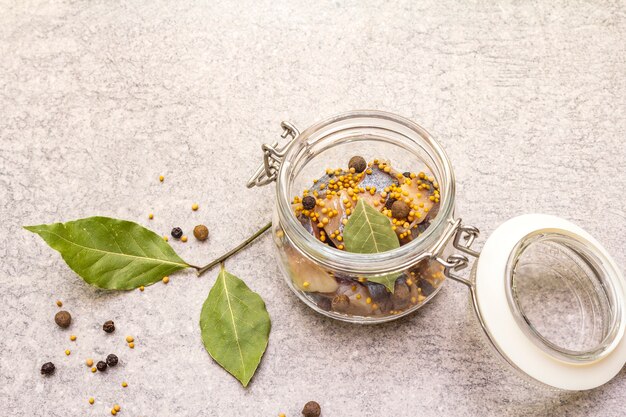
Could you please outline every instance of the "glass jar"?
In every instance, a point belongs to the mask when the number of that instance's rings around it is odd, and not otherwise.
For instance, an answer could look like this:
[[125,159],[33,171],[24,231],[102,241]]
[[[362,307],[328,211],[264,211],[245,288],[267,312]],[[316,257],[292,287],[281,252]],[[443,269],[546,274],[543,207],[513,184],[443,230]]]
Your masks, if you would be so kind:
[[[408,119],[379,111],[355,111],[336,116],[316,124],[301,133],[290,123],[282,122],[283,137],[291,140],[279,149],[277,143],[263,146],[264,161],[248,183],[248,187],[266,185],[276,180],[276,200],[272,226],[277,258],[289,286],[298,297],[317,312],[339,320],[358,323],[380,323],[396,319],[417,310],[437,294],[447,277],[469,287],[471,303],[478,317],[478,323],[488,342],[503,359],[528,379],[553,388],[578,390],[598,386],[612,378],[626,362],[626,343],[624,336],[626,321],[626,286],[619,270],[603,247],[580,228],[560,218],[542,215],[520,216],[502,224],[486,242],[481,253],[471,248],[479,229],[465,225],[455,215],[455,181],[451,164],[442,147],[421,127]],[[414,235],[399,248],[380,253],[364,254],[347,252],[321,243],[294,212],[294,198],[329,166],[344,166],[352,155],[359,155],[368,160],[379,158],[389,160],[397,169],[422,171],[439,193],[439,204],[427,213]],[[477,258],[469,279],[457,274]]]

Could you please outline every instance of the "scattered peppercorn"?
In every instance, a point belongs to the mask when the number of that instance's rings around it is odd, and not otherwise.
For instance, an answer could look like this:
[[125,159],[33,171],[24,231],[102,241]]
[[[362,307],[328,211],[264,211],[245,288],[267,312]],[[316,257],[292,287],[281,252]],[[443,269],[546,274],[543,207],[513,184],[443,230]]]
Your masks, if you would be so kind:
[[321,413],[321,408],[319,404],[314,401],[310,401],[305,404],[305,405],[302,411],[303,416],[308,417],[319,417]]
[[199,207],[200,206],[196,203],[192,204],[192,209],[193,211],[197,211]]
[[393,217],[397,219],[402,219],[406,218],[409,214],[410,212],[410,208],[408,204],[403,201],[399,200],[398,200],[393,203],[393,204],[391,208],[392,214]]
[[63,304],[62,301],[58,300],[57,299],[56,304],[58,307],[62,307]]
[[115,331],[115,326],[113,321],[111,320],[107,320],[103,325],[103,330],[108,333],[111,333]]
[[41,374],[44,375],[50,375],[54,373],[55,371],[55,365],[51,362],[46,362],[48,363],[44,363],[41,368]]
[[106,364],[109,366],[113,367],[117,365],[118,363],[118,357],[114,354],[109,354],[106,359]]
[[404,172],[402,175],[407,178],[410,178],[411,174],[410,172]]
[[393,203],[397,201],[398,200],[392,199],[394,198],[389,198],[385,203],[385,208],[390,209],[392,208]]
[[179,227],[174,227],[171,232],[172,237],[178,239],[182,237],[183,233],[182,229]]
[[208,228],[204,225],[198,225],[194,227],[193,232],[194,235],[197,240],[203,241],[207,240],[209,233]]
[[86,360],[86,365],[90,367],[92,366],[94,362],[93,361],[93,360],[89,358],[89,359]]
[[71,322],[71,316],[69,312],[65,311],[58,311],[55,316],[54,319],[57,325],[63,328],[66,328],[70,326]]
[[352,169],[353,167],[356,173],[360,173],[364,171],[367,167],[367,164],[364,158],[360,156],[355,156],[350,159],[349,164],[349,168]]
[[107,363],[103,361],[99,361],[96,365],[97,370],[101,372],[102,372],[106,371],[107,367]]
[[187,242],[188,239],[186,235],[184,235],[181,237],[181,241],[183,242]]

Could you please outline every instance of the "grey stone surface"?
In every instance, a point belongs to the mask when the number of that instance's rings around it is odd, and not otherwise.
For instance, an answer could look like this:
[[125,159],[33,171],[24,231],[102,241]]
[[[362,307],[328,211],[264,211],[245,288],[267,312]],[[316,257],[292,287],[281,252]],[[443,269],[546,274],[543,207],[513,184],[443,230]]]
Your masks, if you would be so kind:
[[[626,187],[626,9],[623,1],[555,2],[478,2],[461,6],[455,2],[318,1],[163,2],[159,1],[17,1],[1,1],[0,12],[0,215],[4,232],[0,245],[0,414],[8,416],[108,415],[112,404],[119,403],[125,416],[297,416],[304,403],[314,398],[322,405],[324,417],[512,415],[620,416],[626,411],[625,371],[601,388],[585,393],[552,393],[526,386],[495,359],[471,330],[474,322],[465,288],[450,282],[432,303],[410,317],[382,326],[362,327],[334,322],[312,313],[289,292],[272,257],[271,241],[266,237],[228,263],[229,269],[265,298],[273,323],[269,347],[255,378],[246,390],[211,360],[200,342],[198,322],[201,307],[217,272],[198,278],[191,272],[175,275],[169,284],[126,293],[107,293],[85,285],[41,239],[21,229],[21,225],[61,221],[98,214],[135,220],[162,234],[177,224],[188,231],[202,221],[212,230],[209,242],[171,243],[192,264],[208,261],[249,234],[269,218],[275,196],[272,188],[247,190],[244,183],[260,159],[260,144],[278,138],[280,120],[287,119],[303,128],[324,117],[350,109],[373,108],[402,114],[425,126],[447,148],[458,178],[458,214],[488,235],[499,223],[520,213],[541,212],[559,215],[578,223],[602,241],[623,270],[626,265],[624,191]],[[122,360],[115,372],[93,374],[82,364],[87,357],[101,358],[112,351]],[[53,324],[57,298],[74,316],[72,328],[64,332]],[[42,379],[38,368],[48,359],[57,363],[57,375]],[[118,332],[108,337],[99,328],[106,319],[116,320]],[[122,340],[127,333],[137,338],[137,347],[130,351]],[[198,212],[190,211],[192,201],[201,204]]]

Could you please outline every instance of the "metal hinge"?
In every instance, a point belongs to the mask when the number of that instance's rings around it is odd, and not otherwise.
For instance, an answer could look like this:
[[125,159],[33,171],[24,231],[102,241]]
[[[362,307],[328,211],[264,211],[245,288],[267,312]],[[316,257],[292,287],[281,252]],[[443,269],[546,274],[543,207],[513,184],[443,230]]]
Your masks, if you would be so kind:
[[454,248],[462,252],[450,255],[447,259],[437,258],[437,261],[444,266],[444,273],[447,277],[472,287],[471,281],[455,273],[466,268],[469,264],[469,257],[478,258],[479,252],[470,248],[480,232],[476,227],[470,226],[465,226],[459,223],[453,242]]
[[272,145],[262,144],[263,156],[263,162],[251,177],[247,183],[247,187],[250,188],[257,186],[264,186],[276,180],[279,169],[283,159],[289,147],[300,134],[299,130],[291,123],[284,121],[280,123],[283,131],[280,137],[284,139],[290,136],[291,138],[286,144],[277,149],[278,142],[274,142]]

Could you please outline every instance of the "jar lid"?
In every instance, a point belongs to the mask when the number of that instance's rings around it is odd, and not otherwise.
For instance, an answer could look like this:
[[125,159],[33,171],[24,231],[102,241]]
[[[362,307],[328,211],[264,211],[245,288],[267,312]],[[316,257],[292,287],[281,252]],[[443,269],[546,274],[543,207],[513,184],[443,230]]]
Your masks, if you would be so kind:
[[473,294],[475,307],[483,329],[493,345],[508,362],[524,374],[541,383],[555,388],[567,390],[584,390],[600,386],[614,377],[626,363],[626,339],[624,341],[626,284],[618,268],[602,245],[581,228],[561,218],[539,214],[529,214],[514,218],[499,226],[487,240],[475,265]]

